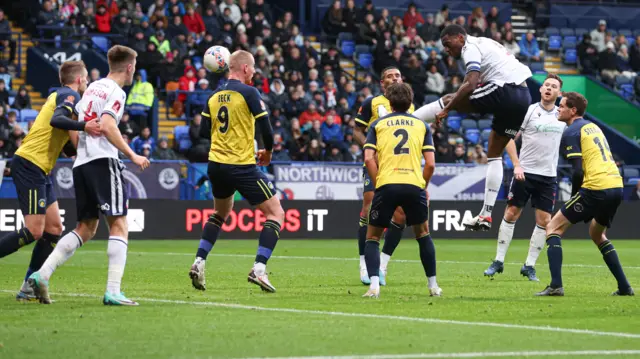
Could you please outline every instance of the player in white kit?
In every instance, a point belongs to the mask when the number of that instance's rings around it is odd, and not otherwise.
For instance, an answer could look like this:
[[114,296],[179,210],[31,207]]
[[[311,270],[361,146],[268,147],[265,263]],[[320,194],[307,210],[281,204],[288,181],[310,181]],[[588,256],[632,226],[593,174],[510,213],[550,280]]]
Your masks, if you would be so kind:
[[463,113],[489,113],[494,115],[487,153],[489,162],[487,171],[484,206],[479,216],[463,221],[464,226],[470,230],[488,230],[491,226],[491,215],[502,181],[503,172],[502,155],[506,146],[519,130],[532,100],[525,81],[532,76],[530,69],[521,63],[503,46],[494,40],[482,37],[475,37],[467,35],[463,27],[456,25],[448,25],[441,33],[441,40],[446,52],[455,58],[462,58],[466,69],[466,73],[463,83],[455,94],[449,94],[430,104],[425,105],[412,114],[417,117],[428,122],[436,121],[439,126],[451,110]]
[[[528,255],[520,273],[531,281],[538,281],[535,269],[537,259],[545,244],[546,236],[546,227],[550,220],[553,210],[557,188],[556,178],[560,144],[566,124],[557,119],[557,107],[555,103],[560,94],[562,81],[556,74],[549,74],[540,89],[541,97],[541,102],[531,105],[518,135],[522,137],[522,146],[519,160],[514,161],[514,179],[512,180],[508,196],[508,204],[499,231],[496,257],[488,269],[484,271],[484,275],[492,277],[497,273],[503,273],[505,256],[512,239],[515,224],[521,214],[523,208],[531,198],[532,207],[536,209],[535,214],[536,224],[531,237]],[[515,143],[511,142],[507,148],[512,158],[517,158]]]
[[76,106],[79,120],[88,121],[99,118],[102,136],[94,137],[81,132],[77,150],[77,156],[73,169],[78,224],[75,229],[64,236],[38,272],[32,274],[27,281],[42,304],[50,304],[51,300],[48,293],[48,282],[55,269],[68,260],[80,246],[94,237],[99,223],[99,213],[107,217],[110,233],[107,252],[109,258],[107,287],[103,300],[104,305],[123,305],[134,306],[139,304],[126,298],[120,290],[120,286],[126,261],[128,241],[127,215],[128,197],[122,173],[124,167],[118,158],[118,151],[123,152],[132,162],[143,170],[149,166],[149,159],[136,155],[121,136],[118,125],[123,115],[126,96],[121,87],[132,84],[137,54],[134,50],[123,46],[113,46],[107,54],[110,69],[107,77],[93,83],[89,86]]

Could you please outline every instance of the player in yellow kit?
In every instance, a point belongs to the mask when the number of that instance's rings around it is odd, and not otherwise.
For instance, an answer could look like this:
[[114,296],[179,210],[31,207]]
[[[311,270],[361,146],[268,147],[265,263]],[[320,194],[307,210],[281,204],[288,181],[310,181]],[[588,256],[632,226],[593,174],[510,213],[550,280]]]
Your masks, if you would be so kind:
[[[356,129],[354,137],[361,146],[365,145],[366,134],[371,124],[379,118],[384,116],[392,112],[391,106],[389,100],[382,94],[375,97],[371,97],[365,100],[361,106],[356,117]],[[360,279],[363,284],[369,284],[369,277],[364,260],[364,249],[366,238],[367,223],[369,219],[367,215],[373,198],[374,185],[365,168],[363,175],[363,203],[360,216],[358,235],[358,243],[360,258]],[[381,285],[386,285],[386,280],[387,264],[400,241],[405,226],[404,214],[400,207],[394,216],[388,229],[385,235],[385,240],[381,255],[380,280]],[[403,83],[402,76],[399,69],[392,66],[382,70],[380,83],[383,91],[384,92],[389,85],[396,83]],[[407,112],[412,113],[415,109],[412,103]]]
[[[77,131],[85,131],[93,135],[100,134],[100,126],[97,121],[79,122],[69,118],[76,114],[75,105],[80,99],[80,95],[87,87],[87,71],[82,61],[69,61],[62,64],[59,71],[60,81],[62,86],[50,95],[38,115],[31,129],[20,147],[16,152],[11,164],[11,171],[16,187],[21,210],[24,217],[25,227],[17,231],[0,238],[0,258],[15,252],[22,247],[36,241],[25,280],[33,272],[38,270],[52,251],[62,232],[62,226],[56,196],[49,176],[64,146],[71,138],[75,145],[77,141]],[[25,283],[15,299],[21,300],[35,300],[33,293]]]
[[561,272],[562,258],[561,236],[571,225],[582,221],[590,224],[589,233],[592,240],[602,253],[604,261],[618,282],[618,290],[612,294],[620,297],[634,295],[634,292],[626,278],[614,246],[605,236],[605,232],[610,226],[623,197],[623,182],[605,136],[598,126],[582,117],[586,111],[587,101],[582,95],[574,92],[564,93],[558,109],[558,119],[568,125],[563,135],[562,146],[566,157],[573,165],[572,188],[573,196],[553,218],[547,227],[548,260],[552,279],[550,285],[535,295],[542,296],[564,296]]
[[[375,190],[369,214],[369,222],[366,236],[365,259],[371,287],[364,297],[378,297],[380,290],[379,269],[380,265],[379,242],[385,228],[389,226],[394,213],[399,206],[406,212],[406,224],[413,227],[420,249],[420,256],[428,281],[429,292],[433,296],[441,296],[441,289],[437,286],[436,273],[435,248],[428,229],[428,197],[426,189],[435,169],[435,162],[433,140],[429,125],[415,117],[407,113],[412,103],[413,92],[408,84],[395,83],[387,87],[385,94],[390,102],[393,112],[376,120],[370,126],[365,146],[365,165],[374,185]],[[425,166],[423,171],[421,163],[423,157],[425,161]]]

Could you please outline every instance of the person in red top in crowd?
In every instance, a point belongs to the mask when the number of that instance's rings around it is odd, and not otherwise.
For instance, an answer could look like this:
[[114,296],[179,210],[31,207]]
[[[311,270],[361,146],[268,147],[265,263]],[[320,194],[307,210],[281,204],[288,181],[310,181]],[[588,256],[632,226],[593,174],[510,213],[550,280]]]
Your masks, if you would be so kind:
[[187,7],[187,13],[182,17],[183,23],[190,32],[196,34],[198,38],[204,37],[206,30],[203,20],[200,14],[196,13],[192,5]]
[[324,121],[324,119],[322,115],[317,111],[317,107],[314,103],[310,103],[312,104],[309,104],[307,110],[303,111],[299,117],[299,122],[300,126],[303,126],[308,123],[313,123],[313,121],[318,120],[322,122]]
[[98,0],[97,3],[98,8],[99,6],[103,5],[108,9],[108,13],[109,13],[111,17],[116,16],[119,14],[120,10],[117,3],[117,0]]
[[335,108],[331,108],[326,112],[321,121],[322,122],[324,123],[326,120],[328,116],[333,116],[333,123],[339,125],[343,124],[342,123],[342,119],[338,113],[336,112]]
[[98,5],[98,10],[95,16],[96,26],[98,32],[105,33],[111,33],[111,16],[107,10],[105,3]]
[[[195,76],[195,68],[192,66],[187,66],[184,71],[184,76],[180,77],[179,82],[179,91],[187,91],[191,92],[195,90],[197,81],[197,79]],[[185,102],[186,99],[188,95],[184,93],[180,93],[178,98],[180,102]]]
[[415,3],[411,3],[408,7],[407,11],[404,15],[403,22],[404,28],[415,28],[419,24],[424,24],[425,21],[421,14],[417,10]]

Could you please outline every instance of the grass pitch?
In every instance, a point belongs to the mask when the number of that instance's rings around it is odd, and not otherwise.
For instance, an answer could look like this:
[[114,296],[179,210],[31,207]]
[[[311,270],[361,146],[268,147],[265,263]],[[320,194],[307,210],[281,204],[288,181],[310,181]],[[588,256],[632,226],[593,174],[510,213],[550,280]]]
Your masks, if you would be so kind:
[[[0,260],[0,358],[247,358],[251,357],[352,356],[366,358],[572,357],[589,358],[615,357],[640,358],[640,307],[637,297],[610,297],[616,285],[595,246],[589,241],[563,241],[565,265],[563,272],[566,296],[562,298],[542,298],[534,297],[549,281],[546,253],[542,253],[537,267],[541,282],[533,283],[520,276],[519,269],[527,255],[528,241],[512,241],[504,273],[491,280],[482,276],[495,252],[495,241],[478,240],[452,241],[436,240],[438,263],[438,281],[444,292],[443,298],[429,298],[415,240],[403,240],[390,263],[388,281],[378,300],[360,298],[367,288],[359,282],[356,240],[317,241],[280,241],[268,266],[271,280],[278,290],[275,294],[262,293],[257,286],[247,283],[246,276],[252,265],[257,241],[218,241],[207,263],[207,292],[193,290],[187,274],[197,247],[197,241],[131,241],[123,286],[128,296],[140,301],[140,308],[106,307],[100,302],[105,289],[107,264],[106,241],[89,242],[71,260],[57,271],[51,281],[53,304],[19,303],[14,300],[29,260],[30,248]],[[640,290],[640,241],[614,241],[630,283]]]

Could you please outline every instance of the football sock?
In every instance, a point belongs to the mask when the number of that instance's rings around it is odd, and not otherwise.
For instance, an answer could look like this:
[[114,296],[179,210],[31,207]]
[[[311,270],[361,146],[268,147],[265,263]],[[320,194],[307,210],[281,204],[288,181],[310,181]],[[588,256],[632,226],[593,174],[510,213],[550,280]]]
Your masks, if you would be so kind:
[[382,249],[381,258],[381,268],[386,270],[389,259],[392,255],[400,242],[403,232],[405,226],[397,224],[391,221],[390,225],[385,234],[384,239],[384,244]]
[[525,264],[527,266],[535,267],[536,262],[544,246],[546,235],[546,229],[536,224],[530,240],[530,245],[528,255],[526,259]]
[[367,240],[365,248],[365,259],[367,271],[370,278],[379,276],[380,260],[379,246],[379,242],[374,240]]
[[60,239],[60,235],[54,235],[50,233],[44,232],[42,238],[36,242],[32,254],[30,262],[28,269],[26,273],[25,282],[31,274],[37,271],[41,268],[43,264],[49,256],[53,251],[56,245]]
[[506,254],[512,240],[514,230],[515,222],[510,222],[503,218],[502,222],[499,229],[497,245],[497,250],[495,260],[499,261],[504,263]]
[[202,235],[197,252],[196,257],[206,260],[209,253],[212,249],[219,235],[220,229],[224,222],[223,218],[216,214],[212,214],[209,218],[203,229]]
[[357,237],[358,235],[358,242],[359,254],[363,259],[365,249],[366,237],[367,230],[368,224],[368,218],[366,217],[360,217],[358,232]]
[[490,217],[494,206],[502,183],[503,173],[502,157],[496,158],[489,158],[488,162],[485,189],[485,193],[484,204],[479,216]]
[[25,227],[17,231],[13,232],[6,235],[0,239],[0,258],[2,258],[17,251],[24,246],[29,244],[35,241],[34,237],[28,229]]
[[436,276],[436,253],[434,243],[429,233],[425,235],[416,239],[419,245],[420,257],[427,278],[434,277]]
[[438,100],[423,106],[418,109],[411,114],[420,119],[429,123],[434,122],[436,115],[444,109],[444,106],[441,98]]
[[281,228],[279,222],[272,220],[267,220],[264,225],[259,237],[259,245],[256,257],[255,262],[260,263],[266,264],[270,257],[274,249],[279,238],[279,233]]
[[76,249],[81,247],[84,244],[81,238],[75,231],[71,231],[61,238],[53,251],[39,270],[40,275],[46,280],[48,280],[56,269],[56,268],[64,263],[75,253]]
[[548,246],[547,252],[550,272],[551,274],[551,288],[559,288],[563,286],[562,281],[561,269],[562,265],[563,257],[563,253],[561,245],[561,237],[556,234],[552,234],[546,237],[546,242]]
[[598,246],[598,247],[602,254],[604,260],[611,272],[617,280],[618,284],[618,288],[622,291],[627,291],[630,286],[625,275],[616,251],[612,243],[608,240],[606,240]]
[[126,262],[128,245],[126,239],[121,237],[111,236],[110,235],[108,243],[107,253],[109,261],[108,266],[107,291],[112,294],[119,294],[121,291],[121,283],[124,272]]

